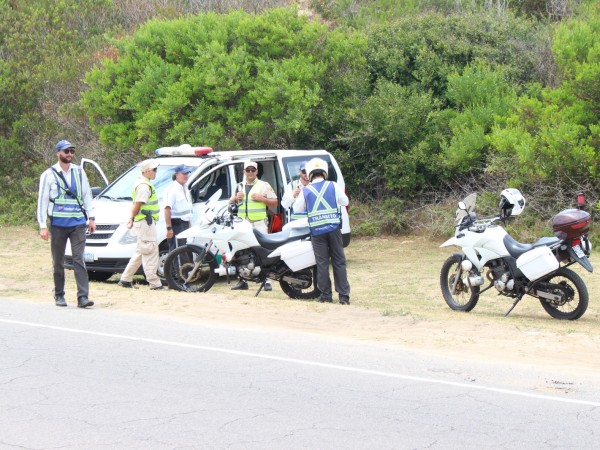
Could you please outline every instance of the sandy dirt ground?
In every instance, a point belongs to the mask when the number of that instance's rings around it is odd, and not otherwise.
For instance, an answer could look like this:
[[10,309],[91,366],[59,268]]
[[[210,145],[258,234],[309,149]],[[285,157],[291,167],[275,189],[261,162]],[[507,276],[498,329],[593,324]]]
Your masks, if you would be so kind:
[[[248,291],[231,291],[223,278],[208,293],[198,294],[169,291],[150,291],[147,285],[139,284],[136,289],[124,289],[117,286],[118,276],[113,277],[107,282],[91,282],[91,297],[96,303],[95,308],[167,317],[182,321],[249,329],[281,329],[347,339],[374,342],[438,354],[511,364],[521,364],[561,371],[567,369],[582,375],[600,376],[600,329],[598,308],[591,292],[590,307],[584,318],[573,322],[556,321],[545,314],[539,304],[523,308],[516,314],[503,318],[502,313],[506,308],[478,312],[479,306],[470,314],[450,311],[439,294],[439,287],[432,283],[430,300],[427,307],[420,308],[418,302],[412,302],[400,313],[374,307],[369,296],[368,283],[379,283],[374,272],[363,277],[357,272],[360,259],[349,250],[349,271],[358,292],[349,306],[288,299],[275,282],[273,292],[263,292],[255,298],[255,285]],[[13,247],[4,228],[0,242],[0,258],[6,270],[0,277],[0,296],[35,302],[52,302],[49,245],[38,239],[36,230],[19,231],[21,239],[25,239],[36,256],[26,261],[21,256],[23,251]],[[74,308],[76,291],[72,273],[67,271],[67,302]]]

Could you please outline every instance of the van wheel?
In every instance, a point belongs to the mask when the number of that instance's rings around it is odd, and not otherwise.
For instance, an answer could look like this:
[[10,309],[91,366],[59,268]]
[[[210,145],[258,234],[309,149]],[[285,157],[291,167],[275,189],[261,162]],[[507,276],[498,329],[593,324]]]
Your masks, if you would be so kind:
[[101,282],[107,281],[113,274],[112,272],[106,272],[88,271],[88,277],[90,281],[94,281]]
[[166,279],[164,266],[165,268],[165,262],[169,252],[168,248],[166,249],[161,248],[160,250],[159,248],[159,259],[157,271],[157,274],[160,279],[163,286],[167,286],[168,283]]

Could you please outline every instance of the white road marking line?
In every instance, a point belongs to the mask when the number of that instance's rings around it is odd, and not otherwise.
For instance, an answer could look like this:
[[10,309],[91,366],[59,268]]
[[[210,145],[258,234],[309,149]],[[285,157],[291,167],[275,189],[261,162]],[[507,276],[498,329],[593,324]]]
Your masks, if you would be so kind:
[[0,322],[67,332],[134,341],[213,352],[255,358],[292,363],[301,365],[318,367],[343,371],[377,376],[433,384],[438,384],[474,390],[485,391],[550,401],[600,407],[600,402],[564,398],[500,388],[476,385],[408,375],[339,365],[286,357],[214,347],[191,344],[141,337],[100,332],[55,326],[37,323],[5,319],[0,319]]

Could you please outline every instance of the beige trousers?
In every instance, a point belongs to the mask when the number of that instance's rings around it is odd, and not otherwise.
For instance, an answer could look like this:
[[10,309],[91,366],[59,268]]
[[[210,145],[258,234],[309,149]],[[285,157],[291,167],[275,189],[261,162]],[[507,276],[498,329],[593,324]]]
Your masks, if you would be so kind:
[[121,281],[127,282],[131,282],[140,265],[142,265],[145,276],[151,288],[162,287],[161,281],[157,274],[159,259],[159,249],[157,241],[156,226],[154,222],[149,226],[145,220],[141,220],[133,223],[132,231],[137,237],[137,247],[121,277]]

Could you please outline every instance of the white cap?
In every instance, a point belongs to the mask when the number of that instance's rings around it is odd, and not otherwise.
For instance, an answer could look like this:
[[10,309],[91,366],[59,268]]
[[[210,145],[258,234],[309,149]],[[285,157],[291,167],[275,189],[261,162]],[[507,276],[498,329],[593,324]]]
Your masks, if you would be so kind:
[[158,167],[160,163],[157,159],[147,159],[138,164],[138,166],[140,169],[142,173],[148,170],[150,170],[154,169]]

